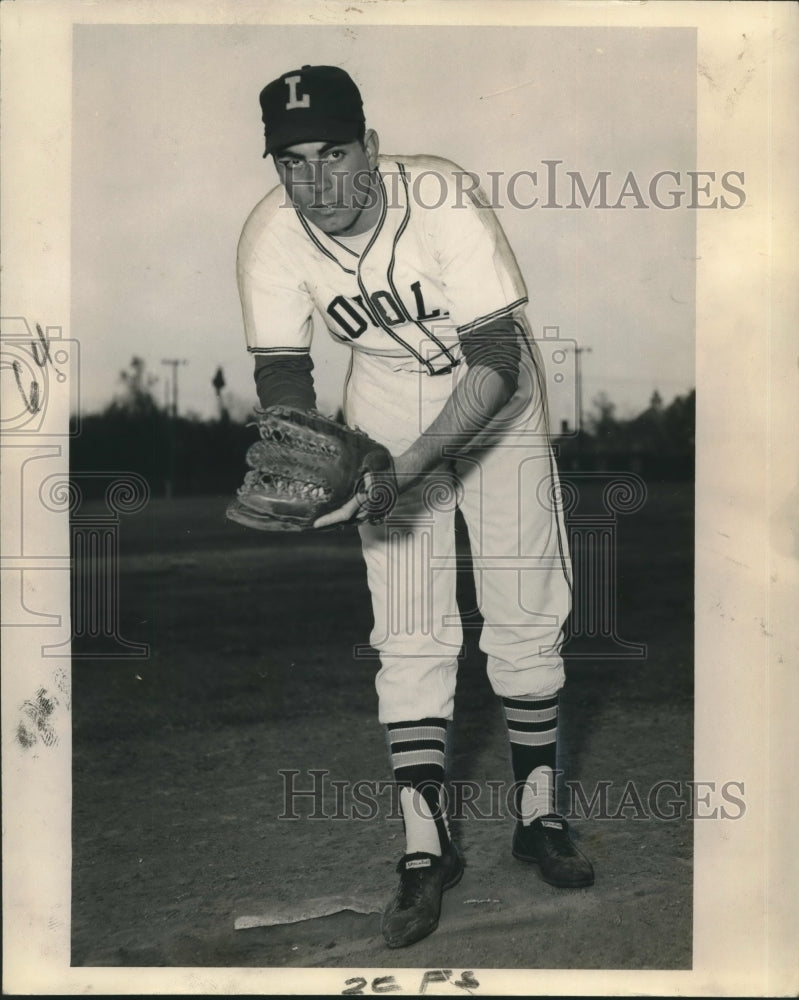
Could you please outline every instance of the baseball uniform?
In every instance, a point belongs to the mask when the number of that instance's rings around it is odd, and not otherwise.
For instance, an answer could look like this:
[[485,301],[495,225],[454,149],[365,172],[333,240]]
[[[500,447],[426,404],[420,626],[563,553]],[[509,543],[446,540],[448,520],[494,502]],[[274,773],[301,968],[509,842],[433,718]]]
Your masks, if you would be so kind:
[[528,297],[515,260],[493,212],[480,199],[464,194],[463,172],[448,161],[430,157],[380,158],[379,171],[384,210],[375,229],[352,241],[326,235],[286,206],[283,187],[276,188],[255,208],[246,223],[239,246],[238,272],[248,349],[255,356],[297,356],[310,352],[315,309],[333,337],[353,350],[344,399],[345,418],[399,455],[429,426],[466,370],[459,339],[468,331],[500,317],[513,317],[525,343],[516,395],[479,438],[487,444],[441,465],[434,478],[403,494],[387,525],[360,527],[375,620],[371,641],[382,657],[377,680],[380,720],[385,723],[424,717],[451,718],[461,629],[455,598],[454,512],[459,505],[469,529],[480,606],[485,622],[481,640],[493,689],[501,696],[551,696],[564,684],[559,648],[560,632],[570,608],[570,570],[557,498],[557,475],[548,445],[543,374],[522,310]]

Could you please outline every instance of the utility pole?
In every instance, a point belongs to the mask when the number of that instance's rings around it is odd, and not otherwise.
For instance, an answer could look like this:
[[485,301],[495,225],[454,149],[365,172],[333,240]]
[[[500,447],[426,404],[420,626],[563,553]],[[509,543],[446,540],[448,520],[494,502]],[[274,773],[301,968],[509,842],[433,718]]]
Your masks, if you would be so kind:
[[578,435],[582,432],[583,426],[583,389],[581,365],[581,354],[585,352],[592,353],[592,348],[588,347],[576,347],[574,348],[575,358],[575,376],[577,396],[578,411],[577,415],[578,423],[577,429]]
[[173,419],[177,418],[178,412],[178,366],[188,364],[187,360],[179,359],[162,359],[161,364],[172,367],[171,380],[171,393],[172,401],[170,409]]
[[174,492],[176,476],[175,462],[176,442],[176,428],[178,412],[178,366],[187,364],[187,360],[179,359],[162,359],[161,364],[172,367],[171,378],[172,399],[170,411],[171,419],[167,420],[168,428],[168,462],[165,486],[165,494],[167,498],[171,498]]

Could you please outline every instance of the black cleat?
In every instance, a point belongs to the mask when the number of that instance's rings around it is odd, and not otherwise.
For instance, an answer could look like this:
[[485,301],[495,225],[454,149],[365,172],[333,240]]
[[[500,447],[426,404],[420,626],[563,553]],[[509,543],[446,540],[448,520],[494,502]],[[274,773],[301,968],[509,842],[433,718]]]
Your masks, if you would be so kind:
[[549,814],[535,820],[527,826],[517,822],[512,845],[512,855],[520,860],[539,864],[543,879],[551,885],[562,888],[575,888],[591,886],[595,880],[592,864],[573,844],[569,836],[567,820],[555,814]]
[[450,844],[441,857],[421,851],[405,855],[398,864],[397,870],[401,877],[399,886],[394,897],[384,910],[381,922],[381,930],[389,948],[400,948],[420,940],[432,933],[438,925],[443,891],[457,884],[462,877],[464,866],[463,861],[454,845]]

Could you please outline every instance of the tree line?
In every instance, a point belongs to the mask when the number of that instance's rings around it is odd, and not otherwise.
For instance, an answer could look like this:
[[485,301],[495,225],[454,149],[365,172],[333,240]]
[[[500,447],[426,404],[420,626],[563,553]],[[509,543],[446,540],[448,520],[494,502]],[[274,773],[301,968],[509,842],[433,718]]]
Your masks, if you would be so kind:
[[554,439],[560,467],[565,471],[581,469],[598,470],[630,470],[659,479],[690,480],[694,474],[696,393],[694,389],[685,394],[676,396],[667,406],[657,389],[653,392],[647,408],[633,417],[621,419],[616,416],[616,407],[604,392],[593,400],[593,410],[586,421],[587,427],[581,431],[557,435]]
[[[137,472],[147,480],[153,496],[232,494],[241,483],[247,468],[245,458],[247,447],[258,438],[256,429],[245,419],[232,417],[220,399],[220,414],[214,419],[176,415],[155,400],[155,382],[142,359],[134,356],[128,368],[118,376],[119,389],[112,401],[100,412],[83,416],[80,433],[70,444],[71,472]],[[615,406],[605,394],[598,396],[581,432],[556,434],[553,439],[559,465],[564,472],[581,469],[629,470],[664,479],[689,479],[693,477],[695,421],[695,394],[694,390],[666,405],[655,391],[646,410],[629,419],[617,419]],[[214,386],[220,391],[218,372]],[[89,480],[83,493],[92,488]]]

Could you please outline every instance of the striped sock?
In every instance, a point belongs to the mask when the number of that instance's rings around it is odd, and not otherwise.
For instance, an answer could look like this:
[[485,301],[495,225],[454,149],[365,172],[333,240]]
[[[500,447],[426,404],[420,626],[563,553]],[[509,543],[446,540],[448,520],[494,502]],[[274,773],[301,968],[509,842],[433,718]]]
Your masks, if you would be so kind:
[[449,835],[441,794],[443,787],[446,732],[446,719],[428,718],[423,720],[388,724],[386,728],[395,779],[399,788],[406,838],[406,854],[422,851],[439,855],[448,843]]
[[555,812],[555,782],[558,704],[558,695],[542,699],[531,697],[518,699],[506,697],[502,700],[509,736],[514,777],[517,786],[515,799],[516,817],[527,825],[539,816]]

